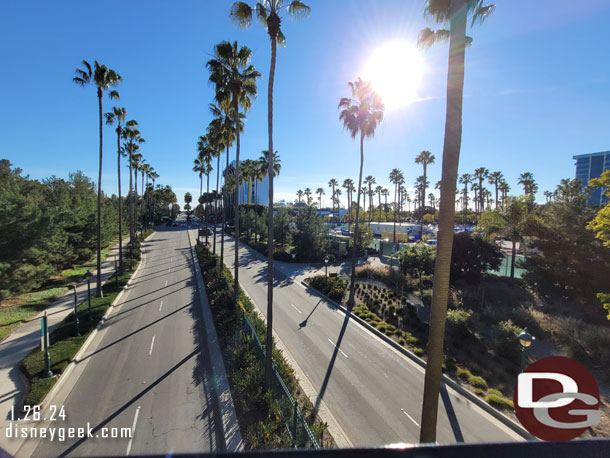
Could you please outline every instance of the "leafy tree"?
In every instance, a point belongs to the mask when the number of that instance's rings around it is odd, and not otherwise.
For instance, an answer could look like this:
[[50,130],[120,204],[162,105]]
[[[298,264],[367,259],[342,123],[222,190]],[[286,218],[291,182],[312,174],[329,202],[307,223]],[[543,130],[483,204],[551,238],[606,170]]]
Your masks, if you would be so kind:
[[[362,187],[362,176],[364,160],[364,138],[374,136],[377,127],[383,119],[384,106],[379,95],[373,89],[370,83],[364,82],[359,78],[354,82],[350,82],[349,86],[351,90],[351,97],[342,98],[339,103],[338,108],[341,109],[340,119],[354,140],[359,133],[360,139],[360,162],[359,177],[357,191],[357,199],[355,225],[355,240],[358,240],[360,200],[360,195]],[[352,258],[350,292],[347,304],[350,309],[354,304],[355,286],[355,279],[356,251],[355,248],[352,252]]]
[[478,236],[472,236],[464,231],[454,236],[452,253],[451,268],[451,282],[453,283],[459,279],[463,279],[470,283],[475,284],[479,283],[483,274],[491,270],[498,270],[501,264],[503,257],[501,250],[494,244],[488,242]]
[[427,276],[432,274],[434,270],[434,266],[436,251],[434,247],[429,246],[422,242],[419,242],[406,249],[399,251],[397,255],[402,272],[418,278],[420,297],[423,301],[423,276]]
[[462,109],[466,45],[473,40],[466,37],[467,19],[471,16],[471,25],[482,21],[493,12],[495,5],[484,5],[482,0],[426,0],[425,15],[434,19],[437,23],[448,24],[449,30],[443,29],[435,31],[427,28],[420,33],[418,41],[423,46],[429,46],[436,42],[449,40],[449,57],[447,79],[447,97],[445,130],[442,163],[442,177],[437,256],[436,261],[427,353],[428,359],[425,376],[420,441],[424,443],[435,442],[439,394],[442,371],[444,336],[449,288],[451,255],[455,217],[455,193],[461,144],[462,128]]
[[277,244],[281,247],[285,247],[292,239],[292,218],[288,209],[284,208],[278,208],[275,214],[274,219],[274,230],[275,240]]
[[[102,297],[101,262],[101,208],[102,192],[101,188],[102,174],[103,134],[102,111],[102,99],[104,91],[116,86],[122,81],[121,76],[113,70],[109,69],[104,65],[101,65],[95,60],[93,70],[87,61],[83,60],[82,62],[84,69],[76,69],[76,75],[73,79],[73,82],[82,87],[92,82],[96,86],[96,90],[98,99],[99,123],[99,159],[98,182],[97,223],[97,273],[96,277],[97,281],[96,296]],[[119,99],[119,93],[114,89],[109,92],[110,99]]]
[[[591,230],[596,232],[596,238],[602,241],[606,247],[610,248],[610,203],[608,203],[599,210],[597,214],[590,222],[587,227]],[[610,198],[610,170],[607,170],[598,178],[591,180],[589,184],[590,187],[597,187],[601,186],[605,187],[604,195]]]
[[321,259],[327,251],[329,243],[328,234],[321,215],[317,212],[315,208],[309,206],[300,210],[297,215],[295,223],[296,229],[294,236],[295,249],[297,258],[302,262],[317,261]]

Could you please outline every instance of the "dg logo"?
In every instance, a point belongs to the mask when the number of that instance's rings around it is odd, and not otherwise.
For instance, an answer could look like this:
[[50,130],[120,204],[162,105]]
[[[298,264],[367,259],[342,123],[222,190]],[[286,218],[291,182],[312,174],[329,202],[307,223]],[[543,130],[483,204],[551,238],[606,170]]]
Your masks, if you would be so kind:
[[516,415],[526,430],[540,439],[547,441],[566,441],[578,437],[590,427],[597,425],[600,421],[599,405],[600,399],[598,386],[593,376],[588,369],[576,360],[565,357],[548,357],[539,360],[530,365],[518,377],[513,398]]

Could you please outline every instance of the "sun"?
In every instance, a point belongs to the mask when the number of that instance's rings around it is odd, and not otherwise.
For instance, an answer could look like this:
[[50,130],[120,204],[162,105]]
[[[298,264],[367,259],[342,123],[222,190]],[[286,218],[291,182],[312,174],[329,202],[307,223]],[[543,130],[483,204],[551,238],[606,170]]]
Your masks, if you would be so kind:
[[418,96],[418,91],[424,72],[424,65],[418,50],[411,44],[405,41],[393,41],[385,44],[374,50],[360,76],[364,81],[370,81],[381,97],[387,110],[399,108],[414,102]]

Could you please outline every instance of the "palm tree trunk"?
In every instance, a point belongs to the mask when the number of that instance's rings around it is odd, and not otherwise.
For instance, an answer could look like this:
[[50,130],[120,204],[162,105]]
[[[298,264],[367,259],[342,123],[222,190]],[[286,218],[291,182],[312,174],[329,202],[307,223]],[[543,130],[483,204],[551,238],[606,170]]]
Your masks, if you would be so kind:
[[122,274],[123,272],[123,260],[122,237],[122,207],[121,184],[121,177],[120,160],[121,156],[120,145],[121,127],[119,123],[117,134],[117,154],[118,160],[117,164],[118,178],[118,190],[119,212],[118,210],[119,218],[119,273]]
[[229,139],[230,135],[229,134],[227,139],[226,154],[226,167],[224,173],[224,182],[225,190],[223,193],[223,212],[221,244],[221,253],[220,258],[219,269],[222,273],[224,266],[224,243],[226,227],[227,216],[228,196],[229,192],[227,183],[229,163]]
[[397,203],[397,186],[395,183],[395,190],[394,209],[394,215],[393,236],[393,242],[396,243],[396,223]]
[[[201,207],[200,215],[200,219],[203,215],[203,209],[202,188],[202,173],[200,169],[199,173],[200,177],[200,193],[198,201],[202,208]],[[200,240],[199,228],[202,227],[202,224],[199,224],[198,231],[198,236],[197,238],[199,244]],[[206,220],[206,237],[207,235],[207,226],[208,222],[206,218]],[[206,243],[206,248],[207,246],[207,241]]]
[[239,116],[238,94],[234,92],[233,97],[235,121],[236,145],[236,158],[235,177],[236,181],[235,202],[235,212],[234,219],[235,223],[234,227],[235,245],[234,276],[234,297],[236,304],[239,297],[239,239],[240,235],[239,218],[239,182],[240,184],[239,173],[240,147]]
[[102,173],[102,164],[103,142],[102,133],[103,129],[102,122],[102,91],[98,88],[97,96],[98,94],[99,118],[99,137],[100,141],[99,146],[99,163],[98,184],[97,207],[97,276],[96,274],[97,280],[96,297],[103,297],[101,274],[101,205],[102,191],[101,187]]
[[137,187],[138,187],[137,179],[138,175],[138,168],[134,166],[134,194],[133,211],[134,237],[137,242],[137,225],[138,219],[137,215],[138,199]]
[[467,15],[466,0],[452,0],[451,5],[450,45],[447,80],[447,105],[442,167],[441,196],[439,215],[438,245],[435,264],[434,279],[427,352],[428,359],[425,373],[420,436],[420,443],[436,442],[438,403],[442,373],[443,351],[453,238],[454,232],[455,208],[454,203],[462,133],[462,115],[465,51],[465,35]]
[[354,241],[352,248],[352,263],[351,267],[350,290],[347,305],[349,311],[353,308],[355,301],[355,277],[356,257],[359,234],[359,214],[360,194],[361,188],[364,157],[363,146],[364,134],[361,130],[360,141],[360,165],[358,185],[357,196],[356,216],[355,220]]
[[220,161],[221,151],[218,151],[217,162],[217,172],[216,191],[214,207],[214,224],[215,224],[213,236],[213,255],[216,251],[216,234],[217,230],[218,208],[219,177],[219,173]]
[[[205,210],[206,224],[206,248],[208,245],[208,239],[209,219],[209,202],[206,202]],[[206,200],[209,200],[209,171],[206,175],[207,179],[207,183]]]
[[[132,144],[130,140],[129,147],[129,190],[128,197],[129,201],[128,210],[129,215],[130,237],[130,243],[133,243],[134,239],[134,235],[133,212],[133,191],[132,193],[133,184],[132,177],[133,179],[132,162]],[[171,211],[170,216],[171,218]]]

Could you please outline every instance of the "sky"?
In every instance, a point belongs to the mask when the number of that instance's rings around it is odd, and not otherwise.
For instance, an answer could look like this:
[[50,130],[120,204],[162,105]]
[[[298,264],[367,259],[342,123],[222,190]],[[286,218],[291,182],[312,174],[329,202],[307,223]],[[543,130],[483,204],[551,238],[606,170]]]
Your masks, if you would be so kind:
[[[196,142],[212,118],[207,107],[214,95],[205,64],[211,57],[215,43],[233,39],[253,50],[252,64],[262,73],[257,97],[248,113],[241,145],[241,159],[258,158],[267,145],[267,84],[270,56],[269,36],[258,23],[243,31],[228,19],[232,0],[129,1],[111,4],[64,0],[56,2],[22,0],[4,3],[0,23],[0,156],[37,180],[53,175],[64,178],[78,169],[97,181],[98,168],[98,117],[95,87],[77,87],[71,80],[82,59],[104,63],[123,77],[120,101],[103,100],[105,113],[114,105],[126,107],[128,119],[136,119],[147,142],[140,151],[161,177],[156,183],[172,185],[181,204],[185,191],[198,195],[199,178],[192,170]],[[562,178],[575,177],[573,155],[610,150],[610,65],[607,30],[610,19],[610,0],[535,0],[498,1],[496,11],[485,23],[467,31],[474,41],[466,54],[462,142],[460,174],[482,166],[502,172],[516,194],[521,191],[517,181],[520,173],[531,171],[540,187],[537,199],[543,201],[543,190],[552,190]],[[294,200],[296,189],[324,187],[329,198],[328,179],[358,178],[359,146],[341,126],[337,106],[340,98],[349,95],[348,82],[360,77],[376,49],[389,42],[402,41],[414,45],[422,27],[439,27],[423,17],[424,0],[305,0],[311,8],[311,17],[299,21],[285,17],[282,23],[287,47],[278,49],[275,89],[274,144],[283,164],[276,186],[276,199]],[[431,185],[440,179],[445,115],[445,98],[448,46],[441,43],[426,51],[417,51],[424,71],[413,102],[387,111],[374,137],[365,141],[364,176],[373,175],[379,185],[392,189],[388,176],[392,168],[401,168],[409,188],[423,171],[413,160],[422,149],[432,151],[437,161],[428,168]],[[104,127],[103,191],[116,194],[116,135],[112,127]],[[123,189],[127,188],[128,173],[122,173]]]

